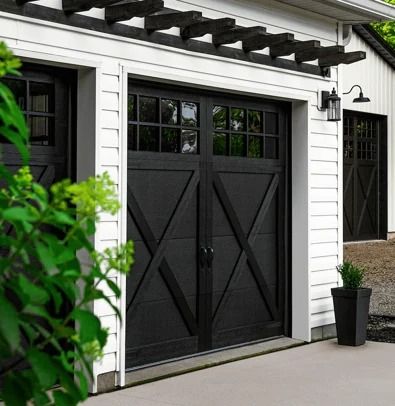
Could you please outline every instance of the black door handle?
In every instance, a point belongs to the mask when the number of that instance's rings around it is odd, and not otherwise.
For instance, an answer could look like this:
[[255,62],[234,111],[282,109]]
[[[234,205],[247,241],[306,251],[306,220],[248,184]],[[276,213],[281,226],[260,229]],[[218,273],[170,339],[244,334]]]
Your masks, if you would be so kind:
[[214,251],[212,247],[208,247],[207,250],[207,262],[209,267],[211,267],[212,263],[213,263],[214,255]]
[[203,267],[204,267],[206,263],[208,258],[207,249],[205,247],[201,246],[200,249],[200,254],[199,252],[200,260],[200,266]]

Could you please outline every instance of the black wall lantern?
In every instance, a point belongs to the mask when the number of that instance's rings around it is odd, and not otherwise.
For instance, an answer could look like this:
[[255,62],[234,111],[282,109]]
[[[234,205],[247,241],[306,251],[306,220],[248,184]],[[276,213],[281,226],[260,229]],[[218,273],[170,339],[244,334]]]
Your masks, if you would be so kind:
[[361,86],[357,85],[355,85],[347,92],[342,94],[345,95],[350,94],[355,87],[357,87],[360,89],[360,93],[359,97],[356,98],[352,101],[355,103],[365,103],[370,102],[370,99],[368,97],[364,97],[364,95]]
[[321,92],[321,107],[320,111],[327,110],[327,121],[341,121],[341,98],[337,94],[335,88],[333,88],[332,92],[324,91]]

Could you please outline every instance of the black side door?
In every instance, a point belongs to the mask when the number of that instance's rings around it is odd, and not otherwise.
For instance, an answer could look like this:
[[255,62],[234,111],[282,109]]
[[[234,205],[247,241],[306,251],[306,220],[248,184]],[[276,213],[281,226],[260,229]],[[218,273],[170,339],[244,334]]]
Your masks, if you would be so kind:
[[[75,85],[76,81],[75,72],[63,69],[32,64],[24,64],[20,77],[11,76],[1,79],[13,92],[20,107],[26,118],[30,132],[31,156],[30,165],[35,179],[47,188],[55,181],[68,177],[74,177],[74,154],[72,153],[74,128],[75,124],[72,120],[76,108],[75,93]],[[11,168],[17,169],[20,165],[19,156],[12,145],[2,144],[4,162]]]
[[387,194],[386,185],[387,174],[386,161],[386,120],[382,117],[353,112],[344,112],[344,130],[343,134],[344,140],[344,172],[343,191],[344,241],[372,240],[386,237],[386,198]]

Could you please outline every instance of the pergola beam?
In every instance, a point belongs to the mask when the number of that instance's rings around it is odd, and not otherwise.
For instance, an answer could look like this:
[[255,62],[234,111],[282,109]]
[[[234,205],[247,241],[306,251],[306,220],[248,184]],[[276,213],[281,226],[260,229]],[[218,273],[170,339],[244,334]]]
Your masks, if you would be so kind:
[[303,50],[299,51],[295,53],[295,61],[299,63],[303,62],[312,61],[325,56],[334,55],[340,54],[345,52],[344,46],[335,45],[337,46],[319,47],[313,47]]
[[240,41],[242,41],[257,35],[263,35],[267,32],[265,27],[256,26],[254,27],[246,27],[248,28],[240,27],[234,28],[220,33],[214,34],[212,39],[215,46],[226,44],[231,44]]
[[294,41],[294,35],[290,33],[283,33],[279,34],[272,34],[256,35],[243,41],[242,45],[245,52],[248,52],[257,50],[261,50],[270,46],[283,44]]
[[169,29],[173,27],[178,27],[183,28],[194,23],[198,22],[202,20],[202,13],[197,11],[188,11],[186,12],[179,12],[160,14],[145,17],[145,29],[150,32]]
[[357,62],[366,59],[366,52],[360,51],[356,51],[354,52],[344,53],[340,53],[336,55],[329,55],[319,58],[318,63],[320,67],[325,68],[332,66],[336,66],[340,64],[349,64]]
[[29,2],[38,1],[36,0],[16,0],[16,4],[19,5],[23,5]]
[[278,57],[291,55],[291,54],[311,48],[316,48],[320,47],[320,41],[314,40],[309,40],[307,41],[297,41],[288,43],[278,44],[270,47],[270,55],[275,58]]
[[180,33],[182,38],[185,39],[200,37],[206,34],[214,34],[228,30],[234,28],[236,23],[235,19],[229,18],[222,18],[218,19],[213,19],[202,21],[189,25],[182,29]]
[[119,2],[121,0],[62,0],[63,11],[67,13],[71,13],[85,11],[89,10],[92,8],[103,8]]
[[112,23],[120,21],[124,21],[129,20],[135,17],[145,17],[161,10],[164,8],[164,0],[147,0],[133,1],[133,0],[126,3],[118,4],[106,7],[105,10],[105,18],[108,23]]

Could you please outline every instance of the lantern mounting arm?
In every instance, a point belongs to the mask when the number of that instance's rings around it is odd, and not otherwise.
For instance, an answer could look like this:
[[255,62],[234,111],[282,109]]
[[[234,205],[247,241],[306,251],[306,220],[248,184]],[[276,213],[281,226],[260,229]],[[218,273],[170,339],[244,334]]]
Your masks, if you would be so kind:
[[328,91],[321,91],[321,106],[320,108],[320,103],[317,103],[317,107],[316,105],[318,111],[326,111],[328,107],[328,99],[330,95],[330,92]]
[[359,88],[361,93],[362,93],[362,89],[361,86],[356,84],[357,85],[353,85],[349,91],[345,93],[342,93],[343,95],[347,95],[351,93],[354,88],[357,87]]

